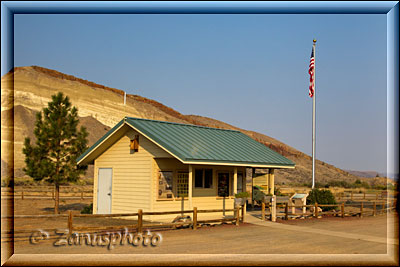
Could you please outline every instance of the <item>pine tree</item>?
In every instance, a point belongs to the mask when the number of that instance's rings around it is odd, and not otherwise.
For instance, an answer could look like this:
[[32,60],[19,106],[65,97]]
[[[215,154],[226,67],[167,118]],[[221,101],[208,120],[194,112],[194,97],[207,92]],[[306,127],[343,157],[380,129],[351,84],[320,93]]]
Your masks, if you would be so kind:
[[78,132],[77,128],[79,121],[76,107],[72,107],[68,97],[59,92],[58,94],[52,96],[52,101],[48,103],[48,107],[37,113],[34,131],[36,139],[36,145],[31,145],[31,138],[25,138],[23,150],[26,166],[23,171],[37,182],[43,180],[55,186],[55,213],[59,214],[59,187],[64,184],[77,182],[81,176],[85,173],[87,166],[77,166],[76,160],[87,148],[87,139],[88,133],[83,125]]

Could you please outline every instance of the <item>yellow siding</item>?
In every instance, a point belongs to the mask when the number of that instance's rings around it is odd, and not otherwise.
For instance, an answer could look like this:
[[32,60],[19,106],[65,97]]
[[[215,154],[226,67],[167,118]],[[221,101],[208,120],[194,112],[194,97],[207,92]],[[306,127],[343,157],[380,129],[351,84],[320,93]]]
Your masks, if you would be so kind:
[[97,196],[98,168],[113,168],[112,187],[112,204],[111,213],[120,213],[137,212],[138,209],[142,209],[145,211],[151,211],[151,201],[149,192],[153,189],[151,182],[153,157],[171,157],[170,155],[154,144],[143,136],[139,136],[139,151],[131,153],[130,146],[130,141],[137,134],[134,130],[129,130],[107,150],[95,160],[95,166],[93,210],[95,214],[97,210]]
[[[98,173],[99,168],[113,168],[112,187],[112,204],[111,213],[126,213],[135,212],[139,209],[145,211],[180,211],[182,206],[182,199],[166,200],[158,200],[158,174],[160,170],[173,172],[174,194],[176,196],[176,183],[178,171],[188,171],[189,166],[182,163],[150,141],[143,136],[139,134],[139,151],[131,153],[129,145],[132,138],[139,133],[129,129],[126,133],[94,161],[94,169],[95,167],[94,179],[93,212],[96,213],[97,209],[97,195]],[[195,188],[193,183],[193,188],[192,207],[189,207],[189,202],[187,198],[184,199],[184,209],[189,210],[196,206],[199,209],[231,209],[234,207],[233,186],[233,177],[234,167],[228,166],[219,166],[193,165],[193,171],[198,168],[202,168],[213,169],[213,186],[209,189]],[[230,197],[225,198],[217,197],[217,176],[219,172],[229,172],[230,176]],[[165,215],[161,216],[145,216],[144,220],[163,221],[171,221],[178,215]],[[223,213],[216,213],[198,214],[198,220],[214,218],[223,218]],[[246,171],[244,167],[238,167],[238,171],[243,173],[245,182]],[[226,212],[225,216],[232,216],[234,212]]]
[[268,187],[268,178],[269,174],[262,174],[264,175],[257,176],[257,177],[253,179],[253,184],[255,187],[255,185]]

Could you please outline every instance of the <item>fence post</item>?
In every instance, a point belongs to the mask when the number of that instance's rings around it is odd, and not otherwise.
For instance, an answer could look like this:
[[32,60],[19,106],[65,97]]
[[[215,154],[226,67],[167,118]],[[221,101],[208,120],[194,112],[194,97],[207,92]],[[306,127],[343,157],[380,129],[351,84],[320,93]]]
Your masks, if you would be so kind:
[[285,203],[285,220],[288,220],[288,203]]
[[24,198],[24,191],[20,192],[22,193],[21,196],[22,201]]
[[274,194],[271,199],[272,203],[271,204],[271,221],[274,222],[276,221],[276,197]]
[[373,216],[376,216],[376,203],[374,200],[373,207]]
[[55,197],[54,187],[52,191],[52,197],[54,201]]
[[363,202],[361,202],[360,211],[360,217],[362,217],[363,209]]
[[261,214],[261,218],[264,222],[265,220],[265,204],[266,203],[262,202]]
[[194,207],[193,210],[193,229],[196,230],[197,228],[197,207]]
[[73,211],[69,210],[68,217],[68,226],[69,234],[72,234],[73,228],[73,217],[72,212]]
[[346,204],[342,203],[341,208],[341,217],[344,218],[345,216],[344,209],[344,205]]
[[315,217],[318,218],[318,204],[316,201],[315,205],[314,210],[315,208]]
[[364,190],[363,197],[364,201],[366,199],[366,195]]
[[81,191],[81,200],[85,199],[84,198],[83,195],[83,191]]
[[142,229],[143,223],[142,218],[143,220],[143,213],[142,209],[139,209],[138,212],[138,216],[137,231],[138,233],[142,233]]
[[246,203],[241,207],[242,211],[242,224],[244,222],[245,212],[246,207]]
[[239,226],[240,214],[240,207],[237,207],[236,210],[236,226]]

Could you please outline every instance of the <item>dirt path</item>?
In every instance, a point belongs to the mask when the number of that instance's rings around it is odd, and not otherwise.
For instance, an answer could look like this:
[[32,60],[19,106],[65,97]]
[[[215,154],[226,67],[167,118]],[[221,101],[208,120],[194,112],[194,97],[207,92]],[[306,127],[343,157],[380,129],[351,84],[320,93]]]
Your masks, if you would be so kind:
[[[284,221],[279,219],[276,224],[268,221],[264,222],[247,212],[246,222],[238,227],[234,225],[210,226],[200,228],[196,231],[189,229],[158,231],[162,236],[162,243],[156,246],[132,246],[131,244],[117,245],[111,250],[106,246],[76,245],[54,246],[55,239],[41,241],[37,244],[30,244],[28,235],[14,244],[14,253],[20,255],[24,254],[37,255],[42,260],[41,254],[63,255],[78,254],[86,254],[85,259],[91,259],[95,261],[109,255],[117,254],[123,256],[135,255],[135,259],[150,260],[161,256],[174,262],[182,256],[186,260],[200,259],[200,255],[211,257],[218,255],[217,260],[225,259],[229,260],[238,259],[265,260],[269,261],[273,259],[276,263],[302,256],[301,261],[307,258],[313,260],[322,259],[330,259],[334,261],[361,254],[359,260],[378,261],[394,249],[398,251],[398,220],[396,214],[384,214],[373,217],[328,218]],[[16,200],[16,214],[51,214],[52,201],[46,200]],[[14,221],[16,229],[66,228],[66,219],[61,217],[56,219],[28,220],[19,219]],[[79,221],[77,217],[73,225],[89,225],[93,226],[108,225],[122,225],[132,223],[126,220],[110,219],[104,220],[93,218],[89,220]],[[72,207],[76,214],[87,202],[69,200],[63,203],[62,214]],[[90,258],[90,254],[98,255],[98,258]]]
[[[312,227],[268,222],[256,225],[247,223],[240,226],[229,225],[201,228],[196,231],[186,229],[160,232],[163,238],[162,243],[155,247],[145,246],[120,245],[111,250],[106,247],[79,245],[68,245],[61,247],[53,247],[53,241],[47,240],[35,245],[31,244],[27,241],[15,243],[15,253],[48,253],[52,254],[89,253],[97,253],[160,254],[190,253],[201,254],[306,254],[387,254],[386,231],[382,224],[386,224],[386,216],[376,216],[360,224],[360,220],[323,222],[319,226],[317,221],[311,223]],[[364,236],[353,230],[358,227],[364,229]],[[337,225],[342,231],[338,231],[332,228],[325,230],[331,225]]]
[[[350,239],[369,241],[379,243],[394,245],[399,245],[398,239],[395,238],[395,232],[398,234],[397,227],[393,227],[398,224],[397,216],[383,214],[377,217],[371,217],[361,218],[357,217],[344,219],[335,217],[320,219],[295,220],[289,221],[279,220],[280,223],[276,223],[268,221],[262,221],[250,215],[247,218],[249,222],[256,225],[278,229],[302,232],[309,233],[313,235],[320,235],[340,237]],[[372,228],[371,225],[377,226]]]

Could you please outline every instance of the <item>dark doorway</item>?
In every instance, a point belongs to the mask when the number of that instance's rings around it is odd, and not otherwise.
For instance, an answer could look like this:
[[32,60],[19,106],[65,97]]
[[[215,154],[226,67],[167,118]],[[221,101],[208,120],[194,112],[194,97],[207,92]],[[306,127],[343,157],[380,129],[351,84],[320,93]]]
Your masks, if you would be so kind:
[[218,173],[218,196],[223,197],[228,197],[229,195],[229,173]]

